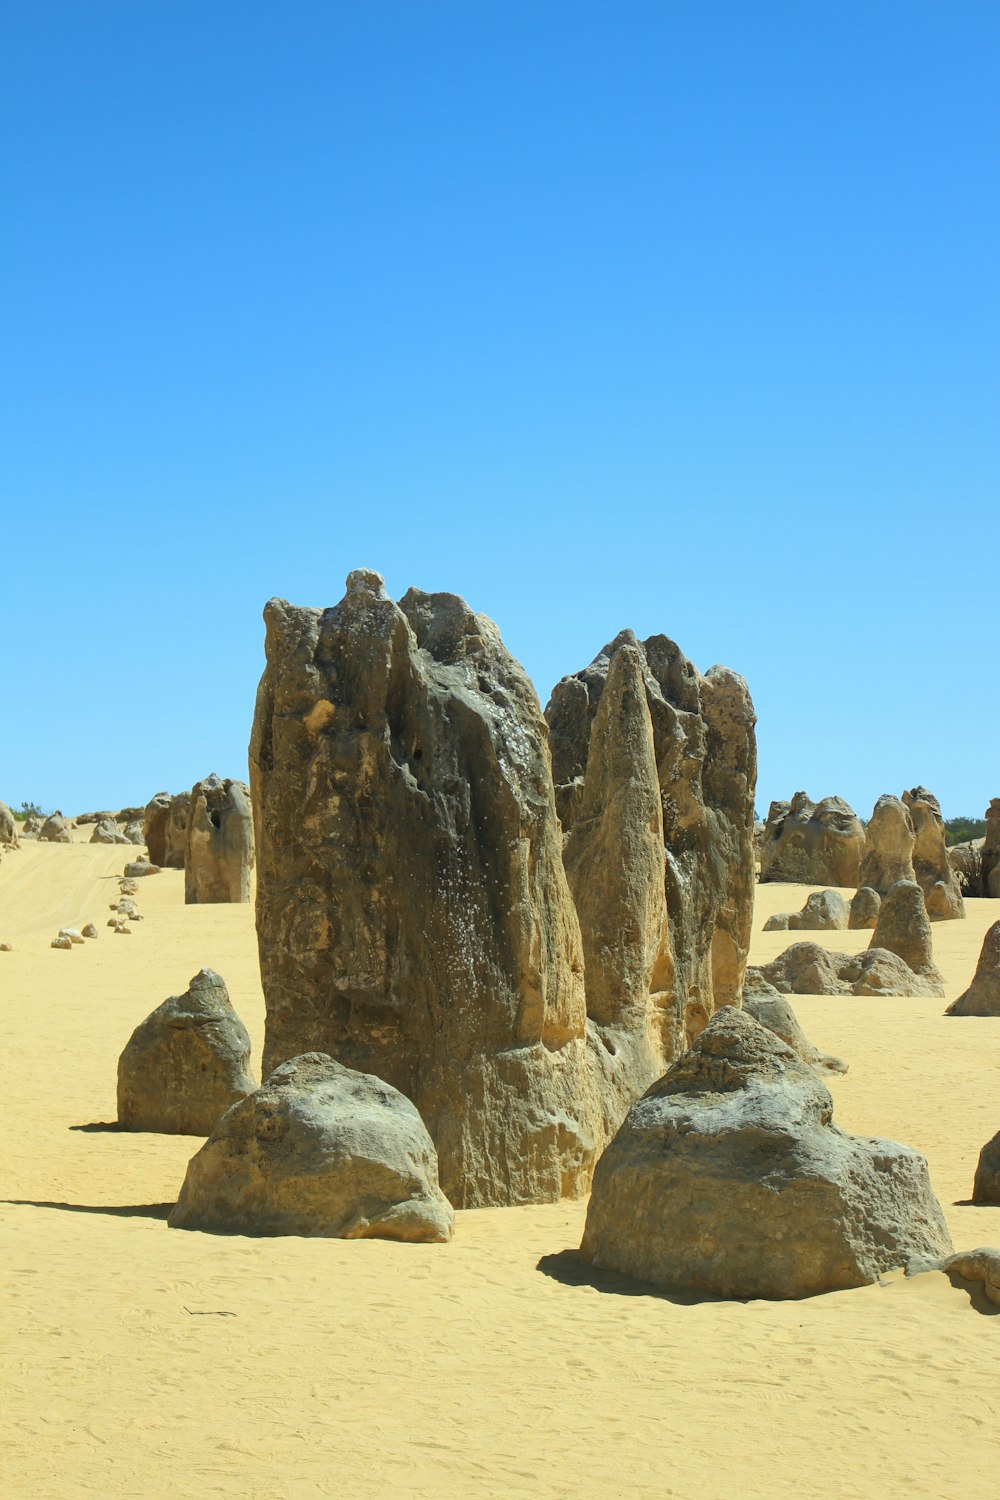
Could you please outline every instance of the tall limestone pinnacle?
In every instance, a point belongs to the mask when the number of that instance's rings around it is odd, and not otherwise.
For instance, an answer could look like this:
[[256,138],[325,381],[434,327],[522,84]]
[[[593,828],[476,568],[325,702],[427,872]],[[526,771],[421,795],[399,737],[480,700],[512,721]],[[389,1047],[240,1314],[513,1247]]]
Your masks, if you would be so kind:
[[[669,915],[670,878],[683,885],[696,876],[700,854],[685,866],[659,831],[664,802],[640,649],[624,653],[609,681],[607,709],[585,747],[581,826],[570,834],[565,868],[546,727],[531,681],[503,645],[497,627],[453,595],[410,591],[395,604],[376,573],[357,570],[340,605],[321,611],[272,600],[265,609],[267,662],[258,693],[250,754],[258,869],[257,926],[267,1011],[264,1071],[306,1051],[326,1051],[345,1065],[380,1076],[415,1102],[437,1147],[442,1189],[456,1206],[551,1200],[586,1192],[595,1161],[629,1105],[678,1047],[670,964],[683,967],[686,1014],[694,967]],[[713,930],[689,946],[717,951],[716,969],[730,988],[740,979],[739,920],[716,891]],[[699,734],[702,748],[719,738],[716,773],[725,779],[731,686],[720,679]],[[752,784],[746,820],[746,868],[751,871]],[[610,940],[603,968],[595,937],[604,921]],[[578,872],[588,869],[594,902],[583,900]],[[582,937],[573,890],[584,908],[587,940]],[[711,959],[701,1003],[711,1009]],[[733,859],[735,845],[723,844],[717,862]]]

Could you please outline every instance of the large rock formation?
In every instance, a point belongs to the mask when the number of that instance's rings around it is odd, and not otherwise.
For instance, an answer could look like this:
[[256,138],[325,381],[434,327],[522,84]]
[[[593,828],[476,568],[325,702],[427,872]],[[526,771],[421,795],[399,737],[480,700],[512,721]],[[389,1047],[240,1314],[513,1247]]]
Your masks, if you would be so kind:
[[179,1198],[168,1219],[169,1227],[248,1235],[293,1235],[440,1242],[451,1238],[454,1213],[438,1184],[437,1163],[432,1141],[413,1103],[381,1079],[345,1068],[326,1055],[312,1053],[291,1059],[276,1070],[262,1087],[224,1116],[203,1148],[191,1159]]
[[862,886],[857,889],[850,903],[848,923],[849,930],[864,930],[875,929],[881,905],[881,896],[869,886]]
[[211,969],[202,969],[191,981],[187,992],[164,1001],[137,1027],[121,1055],[118,1068],[118,1119],[121,1129],[176,1134],[209,1135],[224,1112],[257,1087],[250,1073],[251,1043],[245,1028],[232,1006],[223,979]]
[[972,1199],[975,1204],[1000,1204],[1000,1131],[986,1143],[981,1150],[974,1181]]
[[870,820],[865,830],[865,841],[857,883],[858,887],[868,886],[883,897],[899,880],[914,881],[913,855],[915,836],[910,814],[900,799],[886,793],[877,800]]
[[813,943],[794,944],[771,963],[760,967],[759,973],[780,992],[804,994],[906,995],[920,997],[943,996],[943,978],[933,962],[931,930],[920,889],[914,882],[899,881],[881,903],[868,951],[854,956],[830,952]]
[[[359,569],[339,606],[322,612],[272,600],[265,612],[267,665],[258,694],[250,758],[258,864],[258,933],[267,1011],[265,1070],[298,1053],[322,1049],[354,1068],[379,1075],[414,1100],[437,1146],[443,1189],[457,1206],[550,1200],[586,1191],[595,1158],[634,1097],[713,1007],[715,994],[738,995],[749,932],[749,903],[732,889],[742,878],[751,891],[752,710],[741,682],[719,669],[704,679],[659,637],[659,673],[689,700],[678,706],[631,635],[612,673],[610,651],[568,737],[552,729],[553,750],[573,739],[572,797],[581,826],[568,817],[567,861],[585,913],[592,978],[591,1015],[584,987],[584,946],[562,855],[546,729],[534,690],[491,622],[453,595],[409,593],[396,605],[376,575]],[[742,756],[744,841],[726,825],[722,789],[739,779]],[[731,742],[743,715],[741,749]]]
[[946,1014],[952,1016],[1000,1016],[1000,919],[990,927],[985,936],[974,977],[970,985],[946,1010]]
[[166,864],[166,828],[171,799],[169,793],[162,792],[154,795],[144,809],[143,820],[143,836],[148,855],[152,862],[162,867]]
[[175,795],[170,799],[164,832],[164,868],[184,869],[185,865],[188,837],[188,823],[191,801],[191,793],[186,791]]
[[91,844],[126,844],[131,842],[124,832],[119,828],[112,816],[95,821],[90,840]]
[[952,1249],[944,1218],[930,1185],[925,1158],[910,1148],[890,1141],[850,1136],[832,1124],[832,1098],[814,1071],[771,1032],[737,1009],[725,1008],[714,1017],[689,1050],[633,1107],[596,1169],[580,1254],[596,1265],[689,1293],[735,1297],[795,1298],[875,1282],[881,1274],[917,1259],[944,1255]]
[[946,846],[944,825],[938,800],[925,788],[919,786],[903,792],[902,801],[909,811],[915,834],[913,865],[916,879],[923,892],[927,913],[932,922],[966,917],[960,883],[949,859]]
[[46,819],[38,833],[38,841],[65,843],[72,843],[71,824],[61,813],[57,811]]
[[254,863],[254,839],[249,790],[245,784],[231,779],[222,780],[214,774],[193,786],[187,817],[185,868],[185,903],[190,904],[249,902],[251,895],[251,876]]
[[850,806],[840,797],[827,797],[815,805],[804,791],[798,791],[790,802],[776,801],[771,803],[760,846],[761,882],[782,881],[852,887],[856,885],[865,835],[864,827]]
[[805,1062],[823,1072],[842,1074],[847,1072],[848,1064],[838,1057],[820,1052],[808,1039],[787,999],[775,988],[765,980],[759,969],[747,967],[742,1006],[744,1012],[776,1034],[784,1042]]
[[[669,638],[655,635],[642,643],[625,630],[585,670],[559,681],[546,708],[557,803],[567,837],[565,856],[581,921],[587,964],[588,1007],[592,1015],[590,970],[597,964],[610,973],[628,966],[624,951],[631,937],[616,921],[606,896],[623,882],[618,827],[626,775],[633,794],[641,781],[643,792],[632,808],[637,831],[644,806],[652,808],[644,835],[650,859],[644,866],[644,933],[650,940],[659,920],[660,936],[652,968],[635,974],[637,1003],[645,993],[652,1027],[663,1039],[663,1062],[675,1058],[718,1006],[735,1003],[741,992],[749,941],[754,889],[753,796],[756,779],[755,713],[743,678],[721,666],[701,675]],[[661,901],[656,888],[659,866],[655,850],[662,826],[664,887]],[[620,686],[626,672],[630,683],[627,714],[619,709]]]
[[1000,899],[1000,798],[993,798],[985,813],[986,829],[982,849],[980,865],[982,890],[981,894],[986,898]]
[[844,930],[848,929],[849,907],[837,890],[827,889],[809,894],[801,910],[797,912],[775,914],[765,922],[763,931],[788,930]]

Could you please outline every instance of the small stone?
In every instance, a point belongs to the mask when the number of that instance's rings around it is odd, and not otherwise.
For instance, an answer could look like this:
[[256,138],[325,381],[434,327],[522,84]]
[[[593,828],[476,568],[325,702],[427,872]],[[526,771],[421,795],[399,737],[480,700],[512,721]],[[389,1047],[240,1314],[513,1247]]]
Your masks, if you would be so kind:
[[0,942],[0,951],[7,952],[13,951],[12,946],[9,942]]
[[63,949],[67,950],[72,948],[73,944],[70,938],[63,936],[58,936],[52,940],[50,947],[57,949]]
[[84,925],[81,930],[83,938],[94,939],[98,938],[98,930],[95,924],[91,922]]
[[74,944],[82,944],[84,940],[82,934],[76,929],[66,927],[59,930],[59,936],[68,938]]
[[153,864],[145,858],[141,858],[125,865],[124,874],[126,878],[139,878],[153,874],[160,873],[160,867]]

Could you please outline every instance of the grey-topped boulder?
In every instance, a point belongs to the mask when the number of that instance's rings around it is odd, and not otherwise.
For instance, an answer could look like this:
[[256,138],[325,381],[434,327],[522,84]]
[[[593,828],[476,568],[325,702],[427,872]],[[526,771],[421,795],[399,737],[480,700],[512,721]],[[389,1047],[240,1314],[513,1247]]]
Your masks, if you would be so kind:
[[[257,1088],[250,1070],[251,1043],[245,1027],[232,1006],[223,979],[211,969],[201,969],[184,994],[168,998],[137,1027],[121,1055],[118,1067],[118,1122],[122,1129],[173,1134],[208,1135],[226,1110]],[[129,930],[124,919],[114,919],[116,932]]]
[[909,811],[900,798],[885,793],[876,801],[871,818],[866,826],[864,847],[857,882],[857,887],[868,886],[884,897],[898,881],[915,881],[913,862],[915,834]]
[[160,867],[143,856],[136,860],[130,862],[125,865],[123,874],[125,879],[133,881],[140,878],[160,873]]
[[878,892],[867,886],[862,886],[857,889],[850,903],[848,925],[849,930],[868,930],[876,927],[881,904],[881,897]]
[[244,783],[227,778],[223,780],[214,774],[193,786],[186,815],[185,902],[191,904],[249,902],[251,895],[251,880],[254,863],[254,838],[249,789]]
[[98,819],[94,824],[90,840],[91,844],[126,844],[131,842],[112,817]]
[[960,882],[948,856],[943,819],[938,801],[926,788],[919,786],[903,792],[902,801],[909,811],[915,834],[913,864],[916,879],[923,893],[928,916],[932,922],[966,917]]
[[852,887],[857,884],[860,860],[864,844],[864,826],[848,803],[834,795],[814,804],[804,791],[798,791],[790,801],[775,801],[771,803],[760,841],[760,882],[787,882]]
[[832,1123],[832,1098],[814,1070],[773,1033],[745,1013],[729,1006],[715,1015],[685,1055],[635,1105],[596,1168],[580,1255],[597,1266],[688,1294],[729,1297],[797,1298],[871,1283],[892,1269],[952,1252],[951,1240],[922,1155],[897,1142],[848,1135]]
[[742,1006],[745,1012],[780,1038],[805,1062],[821,1072],[844,1075],[848,1070],[848,1063],[836,1056],[822,1053],[811,1043],[801,1026],[790,1003],[777,989],[766,980],[758,968],[747,967]]
[[1000,1204],[1000,1131],[983,1146],[979,1159],[975,1176],[972,1197],[973,1202],[977,1204]]
[[970,985],[946,1010],[946,1014],[952,1016],[1000,1016],[1000,919],[987,930],[974,976]]
[[848,926],[849,909],[847,904],[838,891],[827,889],[809,895],[800,911],[773,915],[764,924],[763,931],[786,930],[846,930]]
[[943,983],[930,974],[914,972],[898,954],[887,949],[873,946],[860,954],[848,955],[832,952],[813,942],[801,942],[792,945],[770,963],[761,966],[759,971],[766,981],[782,993],[811,995],[906,996],[921,998],[943,997]]
[[42,825],[38,833],[38,840],[41,842],[72,843],[71,823],[58,811],[49,816]]
[[346,1238],[382,1238],[413,1242],[444,1242],[451,1238],[454,1214],[438,1183],[437,1160],[431,1139],[413,1103],[378,1077],[348,1069],[326,1055],[313,1053],[290,1059],[273,1072],[263,1086],[228,1112],[190,1163],[179,1198],[167,1221],[171,1228],[260,1236],[292,1235]]

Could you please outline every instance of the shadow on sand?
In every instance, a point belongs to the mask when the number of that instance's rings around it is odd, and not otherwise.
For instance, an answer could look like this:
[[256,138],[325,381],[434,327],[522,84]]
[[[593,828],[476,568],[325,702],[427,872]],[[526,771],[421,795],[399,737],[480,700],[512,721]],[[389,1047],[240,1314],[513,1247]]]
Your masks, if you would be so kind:
[[0,1200],[5,1203],[17,1206],[27,1206],[71,1212],[104,1215],[126,1218],[137,1217],[165,1221],[174,1206],[173,1202],[163,1203],[117,1206],[76,1204],[65,1202],[38,1200]]
[[602,1293],[630,1297],[651,1297],[678,1305],[691,1306],[706,1302],[741,1301],[746,1299],[724,1299],[710,1295],[667,1290],[660,1286],[640,1281],[620,1273],[596,1267],[582,1258],[577,1250],[568,1249],[544,1256],[538,1261],[536,1269],[564,1285],[576,1287],[587,1286]]
[[77,1131],[94,1133],[105,1132],[121,1132],[121,1127],[117,1121],[109,1122],[92,1122],[69,1126],[68,1128],[73,1131]]

